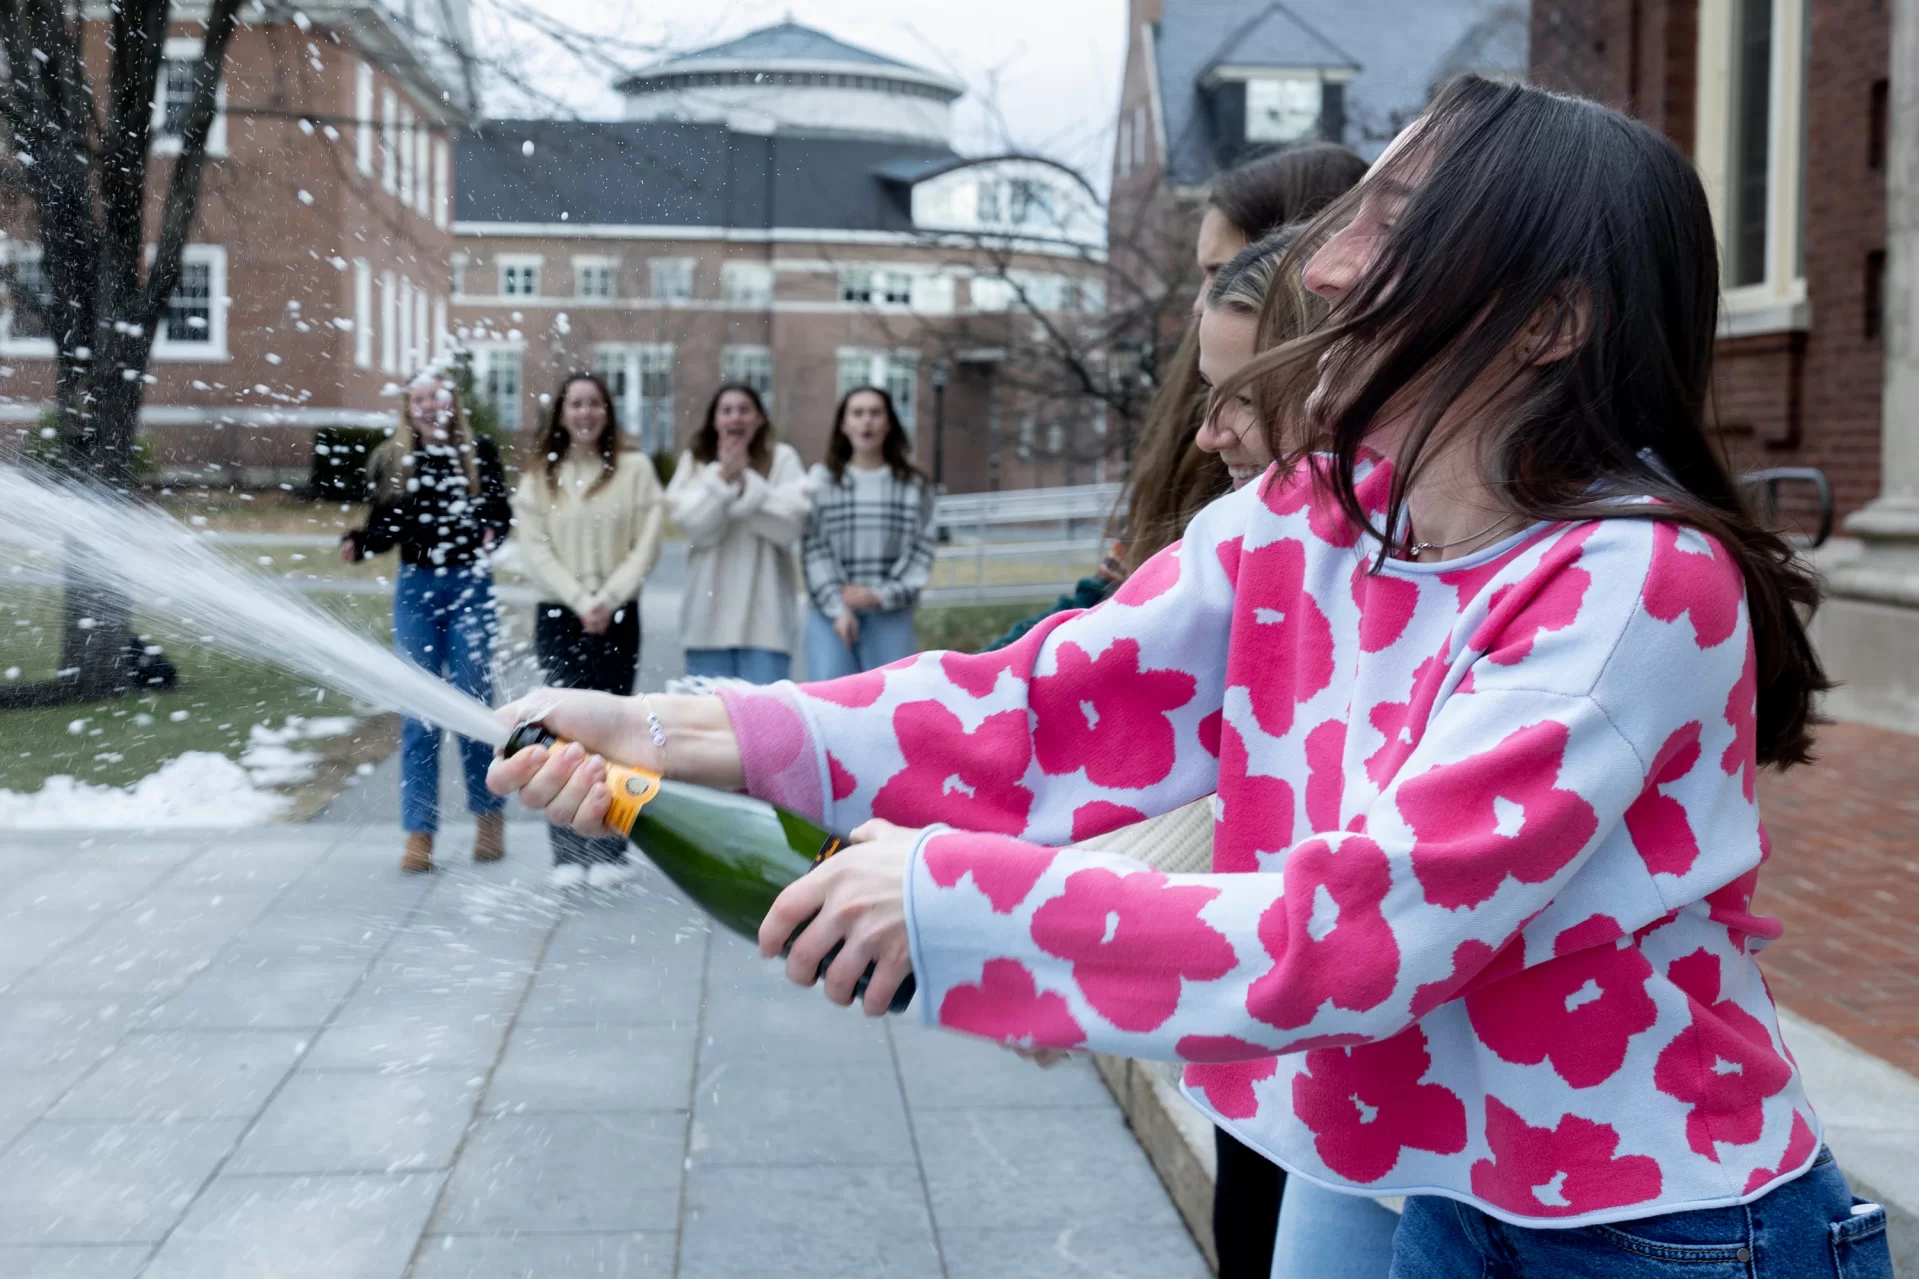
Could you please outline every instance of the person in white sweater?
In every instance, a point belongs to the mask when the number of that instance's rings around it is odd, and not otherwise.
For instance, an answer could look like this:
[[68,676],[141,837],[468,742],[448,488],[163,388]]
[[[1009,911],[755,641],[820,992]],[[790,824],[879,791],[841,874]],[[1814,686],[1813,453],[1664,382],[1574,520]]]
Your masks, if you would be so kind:
[[[634,688],[641,635],[638,597],[659,556],[666,504],[652,462],[642,453],[626,450],[609,389],[597,375],[576,371],[562,382],[513,502],[523,567],[542,595],[535,612],[535,650],[549,685],[630,695]],[[630,874],[624,838],[590,840],[562,827],[551,829],[555,886],[610,886]]]
[[731,382],[718,389],[689,450],[680,456],[666,492],[667,508],[690,542],[681,629],[687,675],[739,679],[759,685],[789,678],[798,588],[793,552],[810,519],[813,495],[797,451],[773,440],[773,430],[755,389]]

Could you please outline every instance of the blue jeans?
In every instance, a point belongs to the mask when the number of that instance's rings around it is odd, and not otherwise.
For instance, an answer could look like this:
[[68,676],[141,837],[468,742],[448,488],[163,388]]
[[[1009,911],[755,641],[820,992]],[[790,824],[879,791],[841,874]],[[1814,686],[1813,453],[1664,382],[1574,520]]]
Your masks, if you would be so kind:
[[1397,1235],[1390,1276],[1394,1279],[1425,1279],[1429,1276],[1473,1276],[1485,1279],[1549,1279],[1560,1276],[1602,1276],[1613,1279],[1893,1279],[1884,1208],[1873,1205],[1855,1215],[1856,1201],[1829,1151],[1822,1151],[1812,1170],[1744,1206],[1685,1211],[1607,1225],[1562,1229],[1539,1229],[1511,1226],[1465,1204],[1434,1196],[1410,1196]]
[[920,652],[911,609],[860,615],[858,639],[850,649],[834,630],[832,622],[814,608],[809,613],[805,637],[808,681],[822,681],[871,670]]
[[[411,661],[482,701],[491,702],[490,641],[494,623],[493,586],[489,571],[448,570],[443,574],[413,566],[401,566],[394,597],[394,637],[396,649]],[[434,833],[438,825],[440,729],[409,717],[404,721],[402,737],[402,820],[405,831]],[[488,744],[459,738],[469,807],[474,814],[500,812],[506,801],[488,792],[484,779],[493,753]]]
[[685,673],[690,676],[713,678],[733,678],[757,685],[766,685],[789,679],[791,660],[790,654],[774,650],[748,647],[716,649],[687,649],[684,655]]
[[1286,1178],[1279,1208],[1279,1218],[1271,1269],[1272,1279],[1385,1279],[1393,1262],[1395,1231],[1401,1218],[1372,1198],[1336,1192],[1297,1175]]

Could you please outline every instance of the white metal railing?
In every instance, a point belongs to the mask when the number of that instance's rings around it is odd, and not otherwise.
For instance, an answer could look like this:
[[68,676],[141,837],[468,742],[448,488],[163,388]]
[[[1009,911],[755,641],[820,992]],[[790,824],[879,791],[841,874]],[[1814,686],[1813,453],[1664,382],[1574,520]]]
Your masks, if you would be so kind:
[[[1121,485],[1115,483],[941,496],[936,509],[941,539],[935,583],[923,596],[926,603],[940,604],[1051,598],[1070,590],[1074,582],[1095,565],[1104,549],[1104,539],[1121,494]],[[1056,571],[1034,573],[1051,565]]]
[[937,519],[949,540],[987,540],[999,535],[999,531],[1041,525],[1065,526],[1067,538],[1075,535],[1081,525],[1091,523],[1101,530],[1118,503],[1122,486],[1116,483],[1064,487],[942,495],[937,504]]

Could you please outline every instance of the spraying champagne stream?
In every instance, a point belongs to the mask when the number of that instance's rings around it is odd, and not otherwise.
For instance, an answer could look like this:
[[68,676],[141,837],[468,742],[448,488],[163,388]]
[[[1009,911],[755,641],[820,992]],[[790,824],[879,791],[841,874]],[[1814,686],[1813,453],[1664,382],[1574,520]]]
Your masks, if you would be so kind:
[[[529,724],[509,744],[509,731],[485,704],[347,627],[281,583],[242,571],[207,539],[164,514],[77,484],[0,466],[0,546],[7,569],[20,574],[35,566],[55,570],[77,548],[90,571],[109,573],[125,587],[145,589],[147,607],[201,628],[201,642],[241,657],[275,662],[364,702],[394,710],[508,751],[552,737]],[[750,939],[781,889],[836,850],[839,842],[813,822],[762,801],[708,790],[633,769],[618,769],[619,779],[639,782],[621,829],[682,888],[721,923]],[[893,999],[893,1012],[904,1008],[914,993],[910,974]]]

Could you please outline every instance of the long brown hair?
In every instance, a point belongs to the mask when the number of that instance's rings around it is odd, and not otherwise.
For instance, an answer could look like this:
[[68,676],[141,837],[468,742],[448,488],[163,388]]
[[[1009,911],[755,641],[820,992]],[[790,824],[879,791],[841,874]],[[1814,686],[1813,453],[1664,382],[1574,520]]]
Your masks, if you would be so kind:
[[[1239,252],[1221,268],[1205,298],[1204,305],[1256,318],[1254,354],[1272,349],[1306,335],[1326,319],[1327,303],[1305,288],[1301,272],[1281,270],[1287,251],[1302,229],[1294,224],[1269,234]],[[1269,435],[1269,449],[1276,457],[1285,455],[1287,438],[1298,434],[1291,421],[1283,387],[1268,378],[1254,383],[1254,405]],[[1224,401],[1216,394],[1208,402],[1202,418],[1210,420]]]
[[[1515,405],[1485,444],[1492,490],[1511,515],[1535,522],[1635,518],[1686,524],[1722,544],[1743,573],[1757,676],[1757,759],[1782,767],[1810,759],[1815,694],[1830,686],[1801,619],[1820,599],[1818,581],[1786,541],[1753,518],[1706,424],[1720,291],[1715,234],[1703,186],[1687,159],[1657,131],[1591,101],[1466,75],[1442,89],[1412,136],[1297,240],[1279,270],[1298,273],[1322,241],[1348,222],[1372,188],[1409,192],[1371,267],[1316,332],[1258,356],[1218,390],[1222,396],[1270,377],[1296,405],[1317,384],[1330,388],[1281,459],[1296,466],[1308,449],[1328,455],[1324,483],[1347,517],[1382,540],[1381,562],[1426,463],[1467,428],[1441,420],[1471,384],[1500,366],[1508,369],[1497,392]],[[1353,490],[1358,458],[1374,421],[1389,403],[1414,401],[1412,424],[1395,460],[1388,504],[1377,527]],[[1541,367],[1510,360],[1511,345],[1543,316],[1569,353]],[[1621,495],[1651,497],[1652,503],[1622,505]]]
[[[1193,443],[1208,406],[1207,390],[1200,377],[1197,324],[1190,324],[1159,377],[1158,387],[1146,411],[1126,487],[1122,566],[1129,573],[1183,534],[1187,522],[1208,504],[1231,490],[1231,479],[1223,461]],[[1338,144],[1315,141],[1264,154],[1216,176],[1208,202],[1252,241],[1274,229],[1309,219],[1354,186],[1366,172],[1366,162]],[[1304,331],[1277,316],[1261,322],[1256,350],[1295,336]]]
[[880,387],[862,386],[847,392],[839,402],[834,415],[834,424],[827,448],[825,464],[835,484],[843,481],[845,471],[853,455],[853,446],[843,429],[848,408],[854,396],[872,393],[880,398],[889,429],[882,441],[882,457],[896,480],[903,484],[926,478],[908,459],[911,444],[890,393]]
[[739,393],[747,397],[761,418],[761,424],[748,445],[749,464],[764,477],[770,474],[774,437],[773,428],[758,391],[746,384],[735,381],[721,384],[709,401],[702,424],[690,444],[690,452],[694,460],[703,465],[717,460],[717,411],[721,400],[727,393]]
[[572,385],[581,382],[591,383],[600,395],[605,409],[605,423],[596,444],[603,469],[588,490],[589,494],[596,492],[615,476],[625,443],[619,427],[614,400],[604,379],[592,371],[577,370],[564,375],[552,400],[546,424],[528,451],[526,468],[544,474],[549,499],[557,494],[558,472],[571,447],[571,437],[564,423],[564,401]]
[[410,388],[423,381],[435,381],[447,395],[451,408],[449,436],[464,471],[470,494],[479,495],[480,488],[475,439],[457,384],[451,378],[439,373],[421,373],[407,383],[393,436],[369,458],[369,471],[381,496],[390,499],[403,490],[407,477],[406,472],[415,466],[420,444],[419,436],[411,421]]
[[1263,154],[1218,175],[1213,181],[1208,201],[1250,240],[1256,240],[1279,227],[1311,218],[1364,177],[1368,164],[1355,153],[1337,143],[1318,141],[1298,144]]
[[1162,374],[1147,413],[1126,488],[1127,503],[1122,535],[1121,565],[1128,574],[1181,536],[1187,524],[1208,504],[1231,490],[1231,476],[1220,457],[1200,449],[1193,443],[1208,403],[1205,385],[1199,374],[1198,325],[1190,324]]

